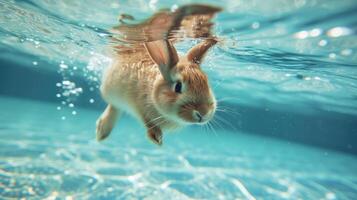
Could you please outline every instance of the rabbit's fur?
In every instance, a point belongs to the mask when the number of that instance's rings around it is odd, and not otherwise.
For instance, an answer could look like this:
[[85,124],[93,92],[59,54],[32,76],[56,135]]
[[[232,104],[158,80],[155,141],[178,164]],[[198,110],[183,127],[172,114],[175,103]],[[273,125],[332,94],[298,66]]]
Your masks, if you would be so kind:
[[104,74],[101,87],[102,98],[109,104],[97,121],[97,127],[96,132],[98,140],[103,140],[109,135],[117,119],[121,112],[128,112],[143,122],[147,130],[147,134],[150,140],[159,145],[162,145],[162,129],[174,129],[185,125],[194,123],[203,124],[209,121],[213,117],[216,107],[216,101],[212,91],[209,85],[207,77],[200,67],[203,57],[208,50],[217,42],[214,38],[210,37],[192,48],[186,55],[179,57],[174,47],[169,39],[163,39],[136,44],[136,48],[126,51],[121,51],[114,57],[111,65]]

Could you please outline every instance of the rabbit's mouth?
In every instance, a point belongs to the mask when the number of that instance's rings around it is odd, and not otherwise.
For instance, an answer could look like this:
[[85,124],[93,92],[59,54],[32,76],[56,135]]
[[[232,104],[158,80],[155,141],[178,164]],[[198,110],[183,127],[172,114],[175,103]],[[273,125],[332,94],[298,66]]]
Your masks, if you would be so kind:
[[214,110],[213,109],[211,110],[205,114],[203,116],[199,111],[195,110],[192,113],[192,114],[196,124],[205,124],[209,122],[213,117],[214,113]]
[[211,108],[206,110],[192,109],[183,109],[178,113],[179,117],[180,118],[187,124],[200,124],[202,125],[207,123],[213,118],[215,111],[214,107]]

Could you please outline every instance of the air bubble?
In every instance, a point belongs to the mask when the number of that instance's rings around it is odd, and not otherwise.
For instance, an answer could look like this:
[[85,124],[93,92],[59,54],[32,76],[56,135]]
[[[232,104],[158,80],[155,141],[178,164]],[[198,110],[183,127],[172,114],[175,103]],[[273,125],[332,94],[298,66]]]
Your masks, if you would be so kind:
[[72,108],[74,107],[74,104],[72,103],[71,102],[68,106]]
[[322,32],[322,30],[317,28],[314,28],[316,29],[312,29],[309,33],[309,36],[312,37],[318,37]]
[[258,29],[260,27],[260,23],[259,22],[256,22],[252,23],[251,27],[254,29]]
[[57,110],[61,110],[61,107],[59,106],[57,106]]
[[35,66],[39,65],[38,64],[38,62],[36,61],[34,61],[31,63]]
[[327,45],[327,41],[325,40],[320,40],[318,44],[320,45],[318,46],[326,46]]
[[90,103],[94,103],[95,101],[95,100],[91,98],[89,101]]
[[101,37],[106,37],[108,35],[104,33],[102,33],[97,34]]
[[65,85],[70,85],[71,83],[72,82],[65,80],[67,81],[62,81],[62,84]]
[[294,37],[298,39],[306,39],[308,37],[309,33],[310,32],[308,32],[304,30],[305,31],[301,31],[299,32],[294,34]]
[[336,199],[336,195],[335,194],[331,192],[327,192],[325,195],[325,197],[327,200],[331,200]]
[[351,29],[350,29],[346,27],[337,27],[333,28],[329,30],[328,29],[327,35],[330,37],[339,37],[349,35],[352,33]]
[[336,58],[336,54],[334,53],[330,53],[329,56],[329,58],[334,59]]
[[66,120],[66,117],[64,116],[61,117],[62,120]]
[[61,63],[60,66],[61,69],[67,69],[68,67],[68,65]]
[[72,111],[72,115],[76,115],[78,113],[76,111]]

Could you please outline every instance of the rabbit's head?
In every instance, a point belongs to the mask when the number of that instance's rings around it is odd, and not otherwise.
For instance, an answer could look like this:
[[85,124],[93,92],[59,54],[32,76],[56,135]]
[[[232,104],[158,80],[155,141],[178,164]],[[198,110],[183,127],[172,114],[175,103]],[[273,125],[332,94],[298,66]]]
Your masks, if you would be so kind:
[[168,40],[162,40],[145,43],[145,46],[151,58],[158,66],[162,75],[162,78],[157,79],[154,84],[152,96],[154,105],[163,116],[180,124],[196,123],[203,124],[209,121],[214,115],[216,108],[216,101],[213,93],[209,85],[207,75],[200,69],[200,64],[206,51],[216,43],[216,39],[206,39],[206,40],[192,48],[186,55],[179,58],[175,49]]

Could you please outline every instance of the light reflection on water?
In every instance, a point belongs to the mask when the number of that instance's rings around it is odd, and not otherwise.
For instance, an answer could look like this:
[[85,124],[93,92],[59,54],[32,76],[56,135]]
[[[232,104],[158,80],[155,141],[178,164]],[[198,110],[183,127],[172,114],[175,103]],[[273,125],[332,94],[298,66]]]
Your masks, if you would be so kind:
[[[354,1],[346,1],[335,3],[320,1],[295,1],[291,3],[276,0],[269,3],[263,3],[255,1],[242,2],[238,1],[228,1],[210,2],[214,5],[222,5],[225,10],[216,17],[215,34],[222,39],[206,60],[204,66],[214,85],[219,84],[216,93],[221,96],[229,95],[240,100],[239,104],[256,105],[263,101],[275,103],[283,103],[280,99],[287,99],[297,104],[306,105],[310,103],[326,105],[332,110],[357,114],[355,98],[356,88],[356,67],[355,10]],[[58,70],[62,75],[64,80],[73,81],[73,76],[81,76],[86,78],[93,86],[92,90],[96,90],[99,82],[101,69],[107,66],[110,61],[108,43],[109,29],[118,24],[118,15],[122,13],[133,14],[138,21],[144,19],[152,14],[156,9],[180,5],[182,3],[161,3],[154,1],[148,4],[144,4],[140,1],[123,4],[107,1],[100,4],[92,2],[92,6],[82,6],[87,3],[75,3],[50,1],[34,2],[21,2],[3,1],[1,8],[1,33],[2,48],[37,55],[39,59],[28,61],[30,66],[47,70]],[[181,54],[192,45],[193,40],[186,40],[177,45]],[[43,58],[57,64],[58,68],[40,65]],[[291,84],[278,84],[280,79],[287,79]],[[259,95],[248,93],[253,86]],[[274,88],[275,96],[269,95],[269,88]],[[63,93],[74,92],[63,88],[58,91]],[[291,91],[298,92],[299,98],[291,95]],[[268,87],[257,87],[257,81]],[[133,9],[132,4],[137,5]],[[339,97],[337,102],[335,96]]]

